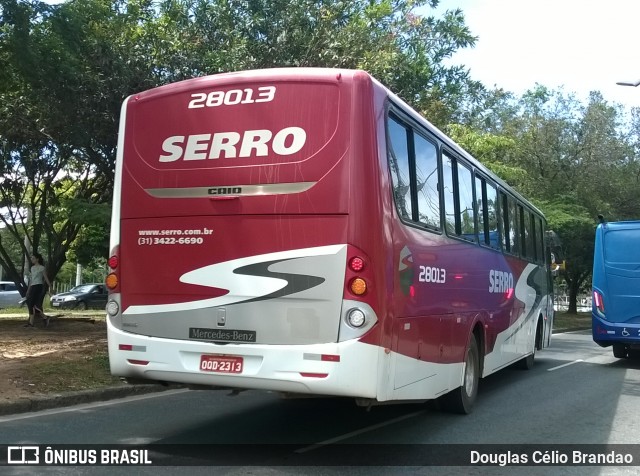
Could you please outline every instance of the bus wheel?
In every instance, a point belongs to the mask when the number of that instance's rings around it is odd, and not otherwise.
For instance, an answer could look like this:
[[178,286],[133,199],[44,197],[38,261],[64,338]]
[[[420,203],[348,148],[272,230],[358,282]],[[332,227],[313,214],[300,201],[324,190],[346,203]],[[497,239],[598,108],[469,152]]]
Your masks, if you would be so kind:
[[536,351],[542,336],[541,321],[539,322],[536,329],[536,333],[534,341],[533,349],[531,354],[517,362],[518,367],[525,370],[529,370],[533,368],[535,357]]
[[627,350],[625,345],[617,343],[618,344],[613,344],[613,353],[614,357],[622,359],[627,358],[628,354]]
[[463,385],[441,397],[440,401],[444,410],[454,413],[463,414],[467,414],[471,413],[477,396],[480,373],[480,359],[477,340],[474,334],[472,335],[469,346],[467,350],[464,365]]

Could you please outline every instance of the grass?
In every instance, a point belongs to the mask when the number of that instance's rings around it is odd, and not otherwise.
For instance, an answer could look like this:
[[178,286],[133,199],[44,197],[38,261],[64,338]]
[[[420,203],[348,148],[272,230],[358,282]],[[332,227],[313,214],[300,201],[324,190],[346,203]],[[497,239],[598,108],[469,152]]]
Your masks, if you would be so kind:
[[554,330],[571,329],[591,329],[591,313],[584,313],[570,314],[566,312],[561,312],[559,311],[555,313],[554,322]]
[[85,390],[115,385],[120,383],[120,379],[110,374],[108,356],[106,350],[101,349],[81,359],[71,359],[67,361],[57,358],[51,361],[33,363],[25,369],[25,380],[37,383],[38,390],[44,393],[52,393]]
[[[62,314],[72,316],[105,316],[105,309],[72,310],[55,308],[45,305],[44,310],[45,314],[50,315],[58,315]],[[22,307],[16,307],[0,308],[0,318],[7,315],[24,314],[25,318],[28,314],[28,310],[26,306]]]

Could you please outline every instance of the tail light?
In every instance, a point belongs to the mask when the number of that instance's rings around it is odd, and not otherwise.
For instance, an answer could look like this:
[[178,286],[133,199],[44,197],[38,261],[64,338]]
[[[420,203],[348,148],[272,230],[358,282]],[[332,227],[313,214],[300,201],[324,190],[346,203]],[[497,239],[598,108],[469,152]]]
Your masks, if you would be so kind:
[[108,263],[110,270],[109,274],[105,277],[105,284],[110,291],[114,291],[118,287],[119,279],[117,271],[119,266],[119,250],[116,246],[112,251],[111,255],[108,260]]
[[375,287],[375,276],[377,271],[373,265],[370,257],[359,248],[350,244],[347,247],[346,260],[344,266],[345,274],[344,279],[343,302],[339,335],[339,342],[360,338],[372,330],[378,321],[377,315],[374,309],[378,302],[377,291]]
[[110,316],[117,316],[120,310],[119,299],[115,293],[118,292],[119,280],[118,272],[119,262],[119,250],[116,246],[108,260],[108,263],[110,270],[109,274],[105,277],[105,284],[108,289],[110,294],[106,307],[107,314]]
[[356,272],[360,272],[364,269],[365,265],[364,259],[358,256],[353,256],[349,261],[349,267],[352,271]]
[[605,312],[605,308],[602,294],[598,291],[597,290],[593,290],[593,302],[597,310],[604,316]]
[[[356,296],[362,296],[367,292],[368,284],[364,277],[361,274],[366,267],[365,259],[356,254],[348,258],[347,278],[351,278],[348,281],[348,288],[351,293]],[[351,252],[358,251],[354,249],[350,249]]]

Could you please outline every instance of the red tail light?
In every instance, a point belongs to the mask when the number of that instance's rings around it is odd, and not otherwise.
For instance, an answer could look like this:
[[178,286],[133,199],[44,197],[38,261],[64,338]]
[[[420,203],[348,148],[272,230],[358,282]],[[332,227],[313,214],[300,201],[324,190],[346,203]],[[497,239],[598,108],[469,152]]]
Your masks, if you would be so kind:
[[111,272],[107,275],[105,279],[105,283],[107,287],[110,291],[115,291],[119,284],[119,278],[118,274],[117,269],[119,265],[119,248],[115,247],[112,251],[111,255],[108,260],[108,264],[111,270]]
[[366,296],[370,295],[372,290],[371,286],[373,282],[372,274],[374,270],[366,254],[362,250],[352,245],[348,245],[345,267],[345,299],[351,299],[355,298],[364,300]]
[[603,299],[602,295],[599,291],[593,290],[593,302],[600,313],[604,314],[605,312],[605,308]]
[[357,256],[354,256],[349,262],[349,266],[351,270],[355,272],[359,272],[362,271],[365,265],[364,261],[361,257]]

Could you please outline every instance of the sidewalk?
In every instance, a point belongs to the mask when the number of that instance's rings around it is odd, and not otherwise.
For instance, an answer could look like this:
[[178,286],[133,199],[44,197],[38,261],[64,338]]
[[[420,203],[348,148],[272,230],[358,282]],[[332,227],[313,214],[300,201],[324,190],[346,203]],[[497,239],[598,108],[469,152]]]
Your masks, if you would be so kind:
[[39,411],[76,405],[86,403],[98,402],[112,400],[137,395],[159,392],[179,388],[179,386],[165,386],[158,384],[149,384],[127,385],[126,385],[74,392],[65,393],[21,399],[15,402],[0,403],[0,416]]

